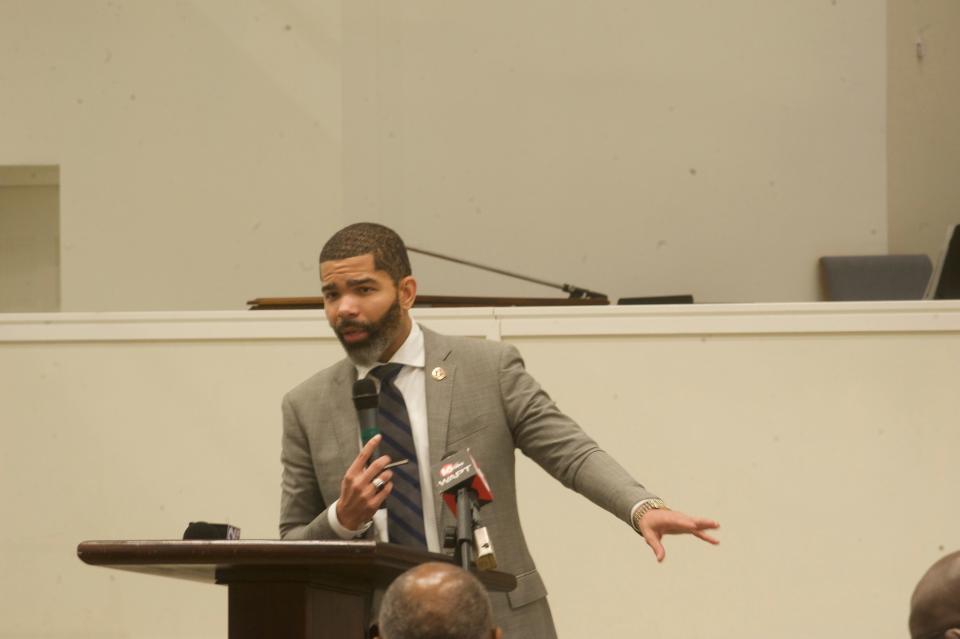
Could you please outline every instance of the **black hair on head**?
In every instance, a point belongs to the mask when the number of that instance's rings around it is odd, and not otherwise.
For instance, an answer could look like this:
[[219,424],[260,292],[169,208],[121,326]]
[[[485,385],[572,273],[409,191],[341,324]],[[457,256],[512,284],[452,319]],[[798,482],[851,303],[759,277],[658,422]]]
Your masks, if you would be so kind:
[[369,254],[373,254],[375,269],[386,271],[396,284],[403,278],[412,274],[412,270],[404,243],[398,234],[390,228],[376,223],[363,222],[349,225],[333,235],[322,248],[319,259],[321,263],[327,261],[344,259]]

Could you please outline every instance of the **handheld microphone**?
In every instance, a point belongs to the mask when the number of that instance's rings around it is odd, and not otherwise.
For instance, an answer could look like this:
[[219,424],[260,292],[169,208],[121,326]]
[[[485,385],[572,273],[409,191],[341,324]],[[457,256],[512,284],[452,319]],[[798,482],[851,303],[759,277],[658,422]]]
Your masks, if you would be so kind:
[[[379,396],[375,381],[369,377],[355,381],[353,385],[353,401],[357,414],[360,427],[361,446],[366,445],[369,440],[380,433],[377,423],[377,417],[379,402]],[[380,456],[378,448],[371,457],[371,461]]]
[[436,487],[441,493],[445,502],[454,515],[457,515],[457,490],[465,484],[476,493],[478,507],[490,502],[494,499],[491,490],[482,472],[477,465],[469,450],[470,449],[452,454],[440,462],[434,469],[434,474],[437,479]]

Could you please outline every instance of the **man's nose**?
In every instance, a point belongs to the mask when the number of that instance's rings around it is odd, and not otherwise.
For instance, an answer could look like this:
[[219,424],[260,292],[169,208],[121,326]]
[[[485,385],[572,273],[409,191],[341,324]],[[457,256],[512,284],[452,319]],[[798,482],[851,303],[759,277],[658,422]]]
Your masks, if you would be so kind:
[[357,302],[356,297],[352,295],[345,295],[340,298],[337,310],[338,317],[345,318],[355,318],[359,312],[359,308]]

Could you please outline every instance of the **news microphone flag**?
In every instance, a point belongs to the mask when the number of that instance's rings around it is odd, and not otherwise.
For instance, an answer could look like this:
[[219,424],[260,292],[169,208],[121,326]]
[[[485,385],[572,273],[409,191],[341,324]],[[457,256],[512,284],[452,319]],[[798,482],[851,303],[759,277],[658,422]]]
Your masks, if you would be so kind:
[[452,454],[433,467],[436,480],[436,489],[440,491],[447,506],[455,515],[457,514],[456,499],[456,491],[462,486],[467,485],[477,493],[477,505],[481,506],[493,500],[493,495],[485,477],[470,452],[469,449]]

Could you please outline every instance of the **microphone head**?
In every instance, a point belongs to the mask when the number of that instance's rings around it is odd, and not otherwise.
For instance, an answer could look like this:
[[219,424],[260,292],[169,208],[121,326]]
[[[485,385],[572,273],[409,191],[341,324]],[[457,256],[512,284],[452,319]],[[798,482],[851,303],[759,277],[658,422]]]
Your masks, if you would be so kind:
[[377,387],[375,381],[369,378],[362,378],[353,383],[353,402],[357,410],[377,408],[379,403],[379,397]]
[[493,500],[493,496],[485,477],[472,456],[469,449],[450,455],[434,467],[434,475],[436,479],[436,488],[442,493],[444,500],[452,511],[456,514],[456,492],[462,485],[467,485],[477,493],[477,505],[481,506]]

